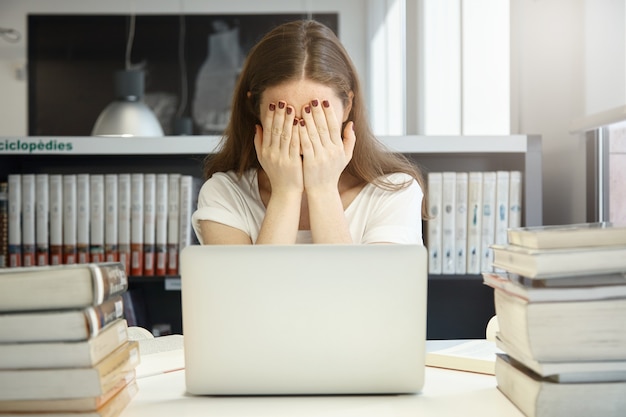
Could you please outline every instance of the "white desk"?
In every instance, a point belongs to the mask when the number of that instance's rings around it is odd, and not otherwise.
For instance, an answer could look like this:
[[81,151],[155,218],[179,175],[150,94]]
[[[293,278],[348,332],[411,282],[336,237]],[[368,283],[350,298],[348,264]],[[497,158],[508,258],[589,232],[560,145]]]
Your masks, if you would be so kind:
[[523,417],[522,413],[497,390],[494,376],[432,368],[426,367],[424,391],[416,395],[342,396],[228,397],[202,397],[186,396],[184,370],[151,376],[138,379],[139,393],[120,417],[157,417],[252,416],[293,417],[302,416],[345,417],[350,416],[367,417],[438,416]]

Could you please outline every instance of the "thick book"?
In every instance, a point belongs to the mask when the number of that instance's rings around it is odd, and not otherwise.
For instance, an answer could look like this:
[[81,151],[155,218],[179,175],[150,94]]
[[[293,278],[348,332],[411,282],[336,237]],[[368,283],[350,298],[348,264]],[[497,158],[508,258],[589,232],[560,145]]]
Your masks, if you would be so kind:
[[21,174],[21,193],[22,201],[21,205],[22,209],[21,217],[22,225],[22,266],[36,266],[36,217],[35,213],[36,201],[36,183],[35,174]]
[[426,366],[488,374],[493,375],[495,371],[495,363],[496,353],[501,352],[496,346],[495,342],[489,340],[478,339],[474,340],[469,340],[447,348],[426,352],[425,361]]
[[495,372],[498,389],[527,417],[586,417],[590,416],[617,417],[623,416],[626,408],[626,381],[612,382],[567,383],[556,382],[548,378],[542,378],[504,354],[497,354],[495,366]]
[[483,283],[495,289],[499,289],[530,302],[541,302],[595,300],[611,298],[626,298],[626,273],[575,276],[558,279],[533,279],[511,273],[483,272]]
[[526,356],[513,344],[509,342],[500,334],[496,334],[495,343],[497,347],[503,352],[520,363],[524,366],[542,377],[548,377],[554,381],[563,382],[587,382],[610,381],[626,381],[626,360],[569,361],[538,361],[531,357]]
[[91,397],[63,399],[10,400],[0,401],[0,412],[2,416],[31,417],[45,416],[54,417],[113,417],[119,415],[132,399],[138,391],[138,386],[135,379],[128,381],[122,378],[113,388],[103,395]]
[[587,247],[612,246],[626,246],[626,226],[616,226],[609,222],[593,222],[576,224],[539,226],[519,228],[512,228],[508,230],[508,243],[528,248],[537,249],[570,248]]
[[626,333],[623,328],[626,321],[626,298],[612,298],[596,300],[539,302],[530,302],[497,288],[494,291],[495,310],[499,324],[499,333],[525,355],[539,361],[565,361],[626,360]]
[[48,310],[77,308],[100,304],[105,300],[115,295],[121,294],[128,289],[128,278],[121,264],[116,263],[98,263],[16,268],[0,269],[0,311]]
[[428,213],[430,217],[427,222],[427,243],[429,256],[428,263],[428,272],[431,274],[442,274],[442,225],[443,183],[443,177],[441,172],[430,172],[427,179],[428,185],[428,202],[429,204]]
[[36,265],[41,266],[49,265],[49,183],[49,175],[45,173],[36,174],[36,198],[35,217],[36,235],[35,239],[36,243]]
[[121,294],[110,298],[99,305],[76,309],[67,309],[36,311],[25,311],[6,313],[0,313],[0,343],[46,342],[55,341],[69,342],[86,340],[97,336],[102,330],[115,321],[124,317],[124,304]]
[[68,342],[62,341],[15,343],[0,343],[0,369],[45,369],[91,367],[97,364],[128,340],[127,322],[123,319],[118,319],[116,322],[107,327],[96,336],[87,340]]
[[129,341],[124,344],[107,356],[94,367],[49,369],[40,369],[0,370],[0,401],[9,400],[64,399],[101,396],[109,391],[123,379],[130,381],[134,376],[135,369],[139,363],[139,346],[137,341]]
[[531,278],[555,278],[579,275],[610,273],[626,271],[626,245],[618,246],[603,246],[579,248],[557,249],[530,249],[514,245],[492,245],[493,253],[493,266],[504,270]]

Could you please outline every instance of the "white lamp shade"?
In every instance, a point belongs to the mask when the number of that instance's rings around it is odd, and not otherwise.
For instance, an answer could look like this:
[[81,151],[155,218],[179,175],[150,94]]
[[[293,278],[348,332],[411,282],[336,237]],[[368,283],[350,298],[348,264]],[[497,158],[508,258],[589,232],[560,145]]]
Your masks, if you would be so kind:
[[141,101],[125,101],[119,100],[111,103],[104,109],[97,119],[92,132],[92,136],[115,136],[130,137],[134,136],[147,137],[155,137],[164,136],[164,133],[158,120],[152,111]]

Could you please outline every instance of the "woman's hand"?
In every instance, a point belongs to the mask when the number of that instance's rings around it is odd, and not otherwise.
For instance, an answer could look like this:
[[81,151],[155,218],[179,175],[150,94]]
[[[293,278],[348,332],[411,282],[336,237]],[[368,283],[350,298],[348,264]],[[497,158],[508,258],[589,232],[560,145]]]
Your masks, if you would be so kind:
[[307,194],[321,192],[337,192],[340,175],[348,164],[352,157],[356,138],[353,129],[353,122],[349,122],[345,127],[342,139],[341,123],[331,105],[331,101],[314,99],[302,108],[302,117],[298,123],[299,137],[302,150],[304,183],[304,188]]
[[304,189],[302,160],[300,152],[300,143],[299,130],[296,126],[295,112],[292,106],[288,105],[283,100],[276,103],[270,103],[269,108],[262,121],[262,127],[257,125],[254,140],[258,159],[270,182],[272,194],[291,193],[302,193]]

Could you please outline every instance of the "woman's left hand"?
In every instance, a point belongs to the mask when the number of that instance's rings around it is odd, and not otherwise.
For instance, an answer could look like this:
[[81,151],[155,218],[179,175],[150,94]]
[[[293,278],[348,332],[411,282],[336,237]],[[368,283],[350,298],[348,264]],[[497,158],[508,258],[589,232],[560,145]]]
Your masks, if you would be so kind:
[[352,157],[356,139],[352,122],[347,123],[342,136],[341,125],[333,108],[330,100],[315,100],[303,107],[299,124],[299,130],[303,161],[304,188],[307,193],[332,190],[336,192],[340,176]]

